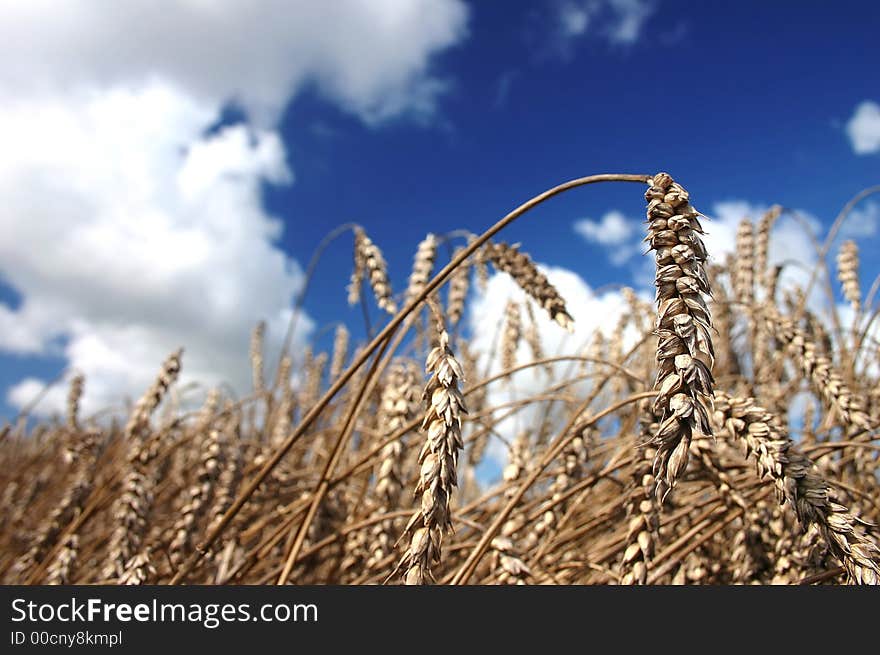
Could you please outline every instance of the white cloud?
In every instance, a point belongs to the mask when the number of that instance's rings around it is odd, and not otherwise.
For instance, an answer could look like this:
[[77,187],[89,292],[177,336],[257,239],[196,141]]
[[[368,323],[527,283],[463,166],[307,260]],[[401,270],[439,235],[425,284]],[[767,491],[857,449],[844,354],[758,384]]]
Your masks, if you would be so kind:
[[585,33],[589,25],[591,11],[588,5],[583,6],[577,3],[571,2],[566,2],[559,8],[559,16],[560,26],[563,34],[570,36],[578,36]]
[[608,211],[599,222],[588,219],[582,219],[577,221],[574,226],[575,231],[589,241],[605,245],[618,245],[628,240],[634,233],[638,222],[628,219],[620,211]]
[[[185,348],[182,381],[197,380],[209,386],[226,380],[242,391],[249,381],[248,334],[256,320],[268,320],[268,352],[276,354],[288,320],[291,300],[302,283],[301,269],[276,245],[284,226],[262,208],[261,184],[287,184],[294,178],[275,121],[295,94],[310,84],[336,105],[372,124],[398,116],[430,117],[446,82],[431,74],[430,56],[464,37],[466,10],[458,0],[298,2],[217,3],[195,0],[160,7],[142,0],[123,3],[110,12],[99,2],[52,3],[35,1],[6,8],[0,28],[0,180],[0,275],[23,299],[17,310],[0,304],[0,350],[24,354],[53,353],[87,376],[84,412],[141,395],[167,354],[181,345]],[[209,132],[229,100],[248,111],[248,121]],[[8,401],[20,407],[42,382],[31,377],[6,392]],[[50,393],[39,409],[53,412],[63,407],[63,393]],[[300,334],[307,334],[312,323],[306,316]]]
[[599,222],[587,218],[576,221],[573,226],[575,231],[586,240],[606,247],[605,251],[610,261],[617,266],[621,266],[641,251],[638,237],[634,239],[641,222],[636,220],[627,218],[619,211],[613,210],[606,213]]
[[[283,225],[261,209],[260,182],[290,179],[279,135],[238,124],[203,138],[201,132],[214,113],[159,83],[138,91],[95,93],[77,103],[71,98],[65,107],[23,102],[0,111],[0,139],[11,145],[0,157],[0,192],[7,199],[0,213],[0,255],[4,276],[24,297],[19,311],[3,310],[0,317],[0,344],[6,350],[29,353],[50,351],[53,340],[63,339],[62,356],[88,376],[87,409],[118,400],[120,393],[137,394],[151,381],[165,355],[183,345],[186,376],[210,384],[226,378],[237,384],[247,379],[246,344],[250,328],[259,318],[271,321],[272,344],[277,347],[291,298],[301,283],[301,269],[274,245]],[[31,383],[14,390],[9,399],[18,400]]]
[[631,44],[639,39],[644,25],[647,20],[656,9],[653,2],[645,0],[608,0],[612,10],[616,15],[615,20],[609,25],[608,37],[612,43]]
[[82,87],[107,88],[130,84],[141,86],[157,76],[186,91],[197,101],[211,103],[233,99],[269,125],[299,88],[312,83],[329,99],[366,119],[379,120],[407,111],[430,112],[443,84],[429,74],[430,55],[459,41],[466,31],[467,8],[458,0],[338,0],[328,3],[305,0],[255,0],[245,3],[190,0],[160,5],[144,0],[116,3],[111,13],[103,2],[81,0],[59,3],[48,0],[35,0],[5,6],[0,35],[0,88],[30,95],[73,91]]
[[880,203],[872,200],[869,200],[851,211],[843,225],[839,234],[843,238],[855,239],[871,237],[877,234],[880,227]]
[[846,125],[846,131],[855,154],[870,154],[880,152],[880,104],[867,100],[860,103],[856,108],[855,112]]
[[640,39],[645,23],[656,10],[656,3],[651,0],[567,0],[556,4],[555,28],[556,52],[564,57],[568,57],[576,40],[591,35],[615,45],[632,45]]

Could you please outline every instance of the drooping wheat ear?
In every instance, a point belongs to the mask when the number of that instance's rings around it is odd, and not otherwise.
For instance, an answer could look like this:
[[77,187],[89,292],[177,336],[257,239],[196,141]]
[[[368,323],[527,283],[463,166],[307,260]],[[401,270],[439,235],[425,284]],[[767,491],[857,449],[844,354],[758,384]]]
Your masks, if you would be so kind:
[[264,321],[259,321],[255,326],[251,334],[250,347],[250,358],[252,370],[253,386],[255,393],[261,393],[265,388],[263,369],[264,361],[264,343],[266,324]]
[[[457,325],[463,315],[466,300],[469,289],[471,265],[467,260],[457,267],[453,272],[450,278],[447,305],[447,313],[451,327]],[[457,247],[454,252],[453,258],[457,257],[463,249],[463,247]]]
[[521,335],[521,319],[518,302],[508,301],[505,310],[505,322],[501,345],[501,365],[503,370],[510,370],[516,366],[516,353],[518,348]]
[[150,417],[161,402],[167,391],[177,378],[181,365],[182,349],[178,349],[165,360],[157,378],[145,394],[137,402],[126,426],[125,433],[127,439],[139,439],[144,436],[144,432],[148,430]]
[[427,584],[433,581],[432,566],[440,562],[443,533],[451,532],[450,499],[453,488],[457,485],[457,470],[458,454],[463,445],[461,435],[462,415],[467,412],[458,382],[463,376],[461,367],[449,346],[449,339],[439,310],[433,302],[432,308],[439,335],[438,343],[427,356],[426,369],[431,375],[423,395],[428,407],[421,427],[426,433],[426,441],[419,455],[420,471],[415,494],[421,498],[420,507],[414,514],[405,528],[404,535],[410,535],[408,548],[396,567],[396,571],[402,571],[405,584]]
[[336,327],[329,375],[331,381],[335,380],[341,375],[347,359],[350,337],[349,332],[345,326],[341,324]]
[[776,417],[759,406],[750,398],[733,398],[722,392],[715,392],[714,420],[731,438],[739,441],[748,456],[755,460],[759,475],[769,477],[774,481],[780,503],[787,500],[805,531],[811,525],[816,525],[834,556],[838,558],[846,569],[851,582],[862,584],[880,584],[880,549],[866,535],[859,520],[845,507],[829,499],[829,484],[819,475],[811,460],[798,449]]
[[156,476],[150,464],[158,454],[158,438],[147,441],[150,416],[160,403],[166,391],[176,380],[179,373],[182,350],[178,350],[166,359],[157,379],[147,392],[138,402],[126,427],[126,436],[129,440],[128,462],[129,466],[122,484],[123,492],[115,501],[112,512],[116,525],[110,537],[103,575],[107,579],[123,575],[130,560],[139,552],[147,527],[147,518],[152,502]]
[[67,399],[67,427],[72,430],[78,429],[79,425],[78,420],[79,406],[83,391],[84,381],[83,375],[77,374],[71,379]]
[[357,227],[355,231],[355,266],[351,284],[349,288],[349,301],[352,305],[360,300],[360,286],[365,272],[367,276],[378,306],[390,314],[396,313],[396,305],[392,298],[392,292],[387,273],[387,265],[382,253],[361,228]]
[[408,283],[408,287],[405,296],[405,305],[407,305],[418,296],[420,295],[429,281],[434,268],[437,246],[437,240],[434,234],[430,233],[419,243],[414,259],[413,267]]
[[703,231],[698,219],[698,212],[690,205],[688,193],[665,172],[653,176],[646,194],[648,231],[646,239],[655,252],[658,314],[656,325],[658,344],[656,356],[658,372],[655,388],[658,394],[652,410],[662,419],[653,441],[657,451],[654,463],[654,474],[657,479],[657,493],[662,499],[686,468],[690,443],[694,433],[711,434],[707,404],[711,401],[714,382],[711,372],[714,354],[710,332],[711,318],[703,295],[711,293],[704,267],[707,254],[700,235]]
[[740,223],[737,231],[735,248],[736,256],[734,260],[733,283],[734,292],[738,301],[744,304],[746,308],[750,310],[754,301],[754,282],[755,262],[754,258],[755,244],[753,224],[749,219],[745,218]]
[[151,549],[146,548],[130,559],[126,564],[123,572],[118,580],[118,584],[130,586],[142,585],[150,583],[155,577],[157,572],[151,561],[152,554]]
[[[408,360],[399,360],[392,365],[387,382],[383,388],[380,401],[378,424],[383,440],[397,434],[414,417],[421,393],[416,365]],[[401,467],[404,449],[404,435],[384,445],[380,454],[380,465],[373,492],[376,504],[372,516],[380,516],[392,511],[398,507],[403,487],[403,474]],[[394,520],[383,520],[375,525],[371,531],[370,550],[366,564],[369,570],[375,570],[393,550],[394,540]]]
[[764,214],[758,223],[755,241],[755,273],[758,277],[759,284],[763,284],[766,290],[769,271],[768,266],[769,241],[773,225],[782,213],[782,207],[778,205],[774,205]]
[[871,422],[864,410],[865,401],[845,384],[841,375],[827,358],[819,354],[818,348],[791,319],[778,313],[774,308],[768,306],[764,313],[766,328],[776,339],[784,345],[789,355],[801,369],[805,377],[813,383],[815,389],[824,396],[828,403],[837,409],[845,422],[866,430],[871,430]]
[[842,285],[844,296],[851,304],[854,312],[859,313],[861,302],[861,289],[859,279],[859,254],[857,244],[851,240],[846,240],[841,246],[837,256],[838,278]]
[[487,244],[486,249],[486,256],[498,270],[509,274],[520,287],[540,304],[559,325],[570,332],[573,331],[574,321],[566,309],[565,302],[554,287],[527,254],[519,251],[517,245],[511,245],[503,242]]

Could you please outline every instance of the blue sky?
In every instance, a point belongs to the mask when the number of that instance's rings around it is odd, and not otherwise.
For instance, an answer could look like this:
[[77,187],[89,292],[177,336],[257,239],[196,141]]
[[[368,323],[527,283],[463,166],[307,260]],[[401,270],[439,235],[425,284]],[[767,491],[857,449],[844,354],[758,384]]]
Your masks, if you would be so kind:
[[[267,12],[352,36],[346,44],[316,35],[314,52],[297,64],[298,51],[257,17],[232,14],[222,27],[197,29],[206,19],[181,10],[177,38],[196,63],[185,70],[158,51],[125,51],[119,64],[99,64],[84,43],[114,44],[112,31],[76,14],[59,47],[32,76],[49,79],[41,87],[9,70],[0,72],[0,93],[25,98],[15,123],[38,106],[61,119],[43,138],[40,157],[8,158],[0,168],[0,188],[25,189],[31,194],[7,209],[4,254],[39,248],[56,234],[76,245],[51,266],[19,253],[0,264],[2,329],[14,324],[31,333],[0,340],[1,414],[11,417],[26,395],[70,364],[105,382],[95,402],[106,402],[114,390],[133,393],[155,370],[168,343],[197,340],[210,331],[198,321],[209,315],[211,328],[235,313],[235,328],[208,338],[193,372],[215,379],[241,377],[242,359],[228,355],[212,369],[218,349],[248,351],[243,331],[261,317],[283,325],[283,309],[317,243],[337,224],[358,221],[386,254],[395,291],[405,286],[416,245],[429,231],[482,230],[524,200],[566,179],[601,172],[650,173],[666,169],[689,190],[694,204],[708,215],[734,203],[757,208],[777,203],[804,211],[826,227],[850,196],[880,181],[880,47],[875,36],[880,10],[876,2],[699,2],[627,0],[457,3],[450,0],[419,0],[419,12],[401,12],[399,33],[377,17],[375,35],[367,19],[350,28],[343,15],[325,15],[307,3],[267,3]],[[619,254],[637,243],[644,201],[637,186],[623,185],[575,190],[527,215],[505,233],[541,262],[577,273],[592,289],[614,283],[638,286],[644,282],[643,259]],[[127,298],[126,282],[138,287],[140,268],[108,262],[106,280],[96,271],[68,273],[78,284],[55,282],[90,256],[83,246],[93,206],[122,259],[135,228],[119,231],[120,211],[142,212],[138,225],[163,222],[177,262],[189,258],[188,243],[214,244],[206,234],[247,235],[248,249],[200,256],[205,268],[176,264],[154,282]],[[360,310],[347,307],[345,289],[351,268],[351,238],[343,237],[327,250],[305,304],[313,330],[340,320],[358,331]],[[80,102],[95,134],[133,124],[140,137],[118,151],[107,137],[100,164],[68,155],[87,140],[65,136],[83,121],[51,109]],[[227,42],[247,47],[247,38],[228,41],[230,29],[279,42],[216,85],[205,76],[225,76]],[[878,212],[867,202],[861,237],[863,285],[879,272],[876,253]],[[618,243],[593,243],[574,230],[578,220],[600,221],[611,212],[624,223]],[[160,164],[188,171],[185,199],[167,199]],[[205,228],[200,212],[227,211],[199,197],[201,185],[239,211]],[[46,182],[48,173],[91,166],[101,171],[70,187]],[[212,133],[230,137],[203,159],[173,160],[176,152],[193,153]],[[222,298],[191,311],[211,282],[229,287],[230,309]],[[37,10],[21,9],[16,29],[43,23]],[[167,139],[167,146],[143,161],[136,156],[139,146]],[[34,31],[31,42],[4,47],[29,51],[39,50],[42,33]],[[121,89],[141,99],[136,105],[106,100]],[[59,227],[57,214],[68,211],[72,197],[78,213]],[[141,14],[120,17],[151,33]],[[58,80],[72,74],[91,95]],[[148,95],[160,110],[140,115],[140,109]],[[140,338],[144,341],[129,358],[122,346]],[[217,173],[210,165],[229,156],[229,168]],[[163,118],[152,131],[139,128],[156,115]],[[139,171],[133,175],[104,172],[105,167]],[[21,311],[28,297],[37,298],[29,315]],[[178,333],[158,320],[166,311]],[[162,292],[166,283],[191,295]],[[138,374],[122,373],[127,361]],[[228,130],[242,129],[239,143]]]
[[[634,44],[614,44],[588,35],[571,44],[569,57],[551,54],[551,4],[519,3],[478,3],[472,6],[470,38],[440,58],[440,67],[454,84],[440,105],[439,127],[427,128],[404,124],[372,129],[338,113],[310,94],[298,99],[286,113],[281,127],[295,159],[296,184],[269,193],[269,207],[289,220],[283,242],[301,262],[330,226],[349,219],[363,223],[386,253],[392,273],[400,282],[408,273],[414,247],[427,231],[463,227],[477,232],[528,197],[565,179],[593,173],[670,171],[684,183],[705,213],[717,201],[739,199],[758,204],[776,203],[806,209],[821,218],[831,218],[858,189],[880,182],[878,156],[855,155],[843,127],[859,101],[876,97],[880,48],[872,32],[870,15],[880,18],[875,4],[830,13],[827,3],[708,3],[663,2]],[[524,218],[508,232],[508,239],[523,242],[536,259],[582,272],[594,285],[631,281],[630,271],[605,265],[602,247],[573,238],[571,222],[617,209],[637,221],[643,206],[639,191],[625,186],[618,189],[593,188],[571,193]],[[320,324],[346,313],[337,274],[320,277],[322,302],[308,305]],[[350,265],[348,245],[334,249],[322,267],[328,273]]]

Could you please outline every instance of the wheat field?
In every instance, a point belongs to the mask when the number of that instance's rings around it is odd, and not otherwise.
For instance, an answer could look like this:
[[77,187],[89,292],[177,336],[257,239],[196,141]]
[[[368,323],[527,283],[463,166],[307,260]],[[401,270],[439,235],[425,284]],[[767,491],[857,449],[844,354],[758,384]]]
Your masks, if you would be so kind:
[[[185,346],[157,365],[156,381],[124,417],[81,416],[78,402],[89,379],[70,378],[67,416],[63,420],[17,421],[4,426],[0,443],[0,575],[7,584],[45,584],[876,584],[880,578],[877,427],[880,421],[876,283],[864,294],[860,284],[858,245],[850,240],[827,252],[853,204],[846,206],[817,250],[820,263],[806,287],[778,289],[782,266],[767,265],[774,223],[789,210],[776,206],[758,220],[742,219],[732,256],[721,262],[703,245],[703,229],[711,229],[685,189],[664,172],[656,175],[597,175],[561,184],[522,205],[482,234],[428,235],[418,246],[407,282],[390,279],[381,249],[360,226],[344,226],[337,233],[353,236],[354,256],[348,291],[349,303],[375,302],[387,318],[367,340],[355,343],[348,328],[339,324],[330,352],[264,353],[264,325],[255,326],[250,347],[254,388],[242,398],[214,388],[200,408],[182,407],[171,392],[186,361]],[[655,303],[624,289],[629,309],[606,340],[599,333],[582,349],[548,352],[536,328],[536,317],[550,317],[560,331],[571,329],[573,320],[565,300],[527,254],[528,246],[505,243],[503,228],[549,197],[593,183],[623,183],[646,199],[645,248],[655,263]],[[503,371],[489,373],[462,324],[472,286],[485,284],[490,269],[511,277],[527,300],[508,302],[502,326],[490,325]],[[518,373],[540,369],[545,383],[540,392],[493,404],[491,390],[510,386]],[[835,302],[819,313],[808,300],[816,290],[845,299],[853,319],[844,321]],[[484,474],[491,443],[504,444],[506,465],[497,481]],[[451,260],[440,257],[454,241]]]

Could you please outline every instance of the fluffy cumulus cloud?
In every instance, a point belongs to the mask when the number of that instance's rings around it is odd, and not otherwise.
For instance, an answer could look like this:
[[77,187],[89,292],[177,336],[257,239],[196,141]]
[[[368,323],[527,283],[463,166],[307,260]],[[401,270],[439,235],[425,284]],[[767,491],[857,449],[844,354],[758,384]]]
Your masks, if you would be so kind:
[[862,155],[880,152],[880,106],[876,102],[865,100],[857,106],[853,115],[846,125],[846,131],[851,143],[854,153]]
[[[84,0],[61,4],[36,0],[6,7],[0,31],[0,189],[0,276],[22,299],[16,308],[0,304],[0,353],[59,355],[88,378],[84,409],[88,412],[142,393],[169,351],[184,346],[184,377],[210,385],[225,381],[242,390],[248,378],[247,337],[256,320],[268,321],[268,344],[277,350],[289,317],[290,302],[302,282],[301,268],[276,245],[284,226],[262,207],[261,185],[291,183],[295,176],[275,124],[287,103],[306,85],[370,125],[402,116],[429,121],[446,83],[431,72],[431,56],[465,37],[466,10],[459,0],[299,2],[262,0],[246,4],[189,0],[168,6],[137,0],[107,10],[106,4]],[[30,377],[7,391],[7,400],[20,407],[29,401],[44,382]],[[229,102],[245,110],[246,121],[211,130]],[[45,412],[63,406],[62,393],[50,393],[39,407]]]
[[85,85],[103,88],[142,83],[158,75],[203,104],[234,99],[257,118],[270,123],[295,92],[307,84],[314,84],[325,96],[370,121],[388,118],[405,111],[430,112],[443,83],[429,71],[430,56],[462,39],[466,30],[467,8],[458,0],[337,0],[325,3],[308,0],[256,0],[245,3],[186,0],[169,5],[140,0],[117,3],[110,12],[105,3],[89,0],[58,3],[48,0],[33,0],[6,7],[0,33],[0,52],[5,63],[0,71],[0,85],[28,94],[74,90]]

